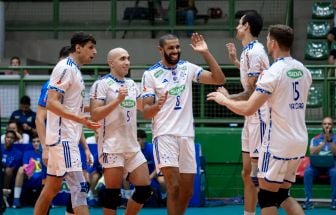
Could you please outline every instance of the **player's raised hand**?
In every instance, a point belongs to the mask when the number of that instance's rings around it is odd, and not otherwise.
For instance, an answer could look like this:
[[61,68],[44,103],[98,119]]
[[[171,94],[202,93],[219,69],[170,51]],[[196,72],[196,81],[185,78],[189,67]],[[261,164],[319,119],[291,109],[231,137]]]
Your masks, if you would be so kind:
[[193,33],[191,38],[191,42],[193,43],[190,44],[194,51],[200,52],[204,52],[208,51],[208,47],[202,35],[201,35],[197,33]]
[[128,88],[124,86],[122,86],[120,87],[118,93],[119,91],[118,98],[117,96],[118,101],[122,102],[128,94]]
[[219,92],[223,94],[224,96],[228,97],[229,95],[228,91],[227,90],[227,89],[222,86],[217,88],[217,92]]
[[234,43],[227,43],[226,46],[228,51],[229,57],[230,62],[234,64],[235,64],[236,61],[238,61],[236,48]]
[[225,105],[225,102],[227,99],[222,93],[218,92],[212,92],[207,95],[207,100],[210,101],[214,101],[219,104],[221,105]]

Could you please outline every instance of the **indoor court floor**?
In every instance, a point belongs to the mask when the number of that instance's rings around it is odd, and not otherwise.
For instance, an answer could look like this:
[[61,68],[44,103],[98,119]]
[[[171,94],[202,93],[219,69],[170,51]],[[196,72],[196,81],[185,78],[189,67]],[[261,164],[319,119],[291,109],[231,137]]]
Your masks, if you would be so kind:
[[[185,215],[243,215],[243,205],[225,205],[223,206],[208,207],[194,208],[188,208],[188,209]],[[333,211],[326,207],[320,208],[313,208],[315,209],[305,211],[305,215],[329,215],[336,214],[336,211]],[[16,209],[8,208],[5,213],[5,215],[29,215],[33,214],[33,208],[26,208]],[[165,215],[166,213],[165,208],[145,208],[140,211],[139,215]],[[50,215],[65,215],[65,207],[57,207],[50,210]],[[90,208],[90,215],[102,215],[102,209],[100,208]],[[124,210],[122,209],[118,209],[118,215],[122,215]],[[279,215],[284,215],[286,214],[281,208],[279,211]],[[258,208],[256,214],[260,214],[260,209]]]

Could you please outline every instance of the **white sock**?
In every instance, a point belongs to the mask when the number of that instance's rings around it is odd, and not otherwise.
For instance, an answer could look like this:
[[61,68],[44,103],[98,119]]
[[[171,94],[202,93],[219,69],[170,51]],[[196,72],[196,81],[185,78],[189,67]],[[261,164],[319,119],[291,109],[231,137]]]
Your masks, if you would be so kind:
[[89,189],[88,195],[88,199],[92,199],[93,197],[92,191],[90,190]]
[[66,215],[75,215],[72,213],[70,213],[66,211],[65,214]]
[[244,215],[255,215],[255,212],[250,212],[244,211]]
[[22,188],[20,187],[15,187],[14,190],[14,198],[20,198],[21,192],[22,192]]

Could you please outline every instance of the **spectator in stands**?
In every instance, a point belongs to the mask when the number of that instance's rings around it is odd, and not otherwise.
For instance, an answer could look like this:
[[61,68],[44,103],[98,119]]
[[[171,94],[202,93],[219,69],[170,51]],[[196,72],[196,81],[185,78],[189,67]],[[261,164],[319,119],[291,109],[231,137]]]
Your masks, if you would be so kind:
[[10,194],[13,185],[17,170],[21,166],[22,162],[22,152],[21,152],[14,147],[13,146],[14,142],[17,138],[15,132],[11,130],[7,130],[5,135],[5,143],[3,149],[2,165],[4,170],[4,189],[6,189]]
[[330,28],[332,29],[328,32],[327,36],[327,40],[331,43],[335,41],[336,37],[336,2],[335,0],[333,1],[334,15],[334,21],[333,19],[334,24],[333,28]]
[[[13,58],[12,56],[10,60],[10,64],[9,66],[14,68],[15,67],[21,66],[21,61],[19,57],[17,56],[13,56]],[[17,75],[19,74],[19,70],[8,70],[3,73],[6,75]],[[23,75],[29,75],[29,74],[28,70],[23,70]]]
[[22,125],[23,129],[23,132],[29,134],[30,137],[37,135],[35,122],[36,116],[36,112],[35,112],[30,109],[31,101],[30,97],[25,95],[21,97],[20,102],[20,109],[19,109],[15,111],[11,114],[10,120],[17,120],[18,123]]
[[[177,22],[180,22],[185,24],[189,27],[192,27],[194,23],[195,18],[197,13],[197,10],[195,6],[195,0],[178,0],[180,1],[176,1],[176,14]],[[187,32],[187,36],[190,37],[192,36],[193,30],[188,30]]]
[[[312,194],[313,179],[324,173],[328,173],[330,180],[331,185],[332,195],[331,209],[336,210],[336,159],[330,166],[321,167],[313,166],[312,164],[308,166],[304,173],[304,185],[306,197],[306,201],[303,206],[304,209],[313,209]],[[319,134],[312,138],[310,145],[310,154],[320,156],[332,156],[335,160],[336,152],[336,134],[334,134],[332,130],[333,126],[333,119],[330,117],[325,117],[322,123],[322,127],[323,133]]]
[[[29,199],[25,198],[27,202],[28,199],[30,203],[36,202],[38,196],[42,188],[42,152],[40,147],[41,143],[37,135],[32,140],[33,149],[25,151],[23,154],[23,161],[22,159],[23,164],[18,170],[15,181],[14,195],[14,199],[12,207],[15,208],[21,208],[21,203],[20,199],[23,188],[27,193],[36,194],[33,196],[29,194]],[[34,202],[31,198],[35,197]],[[30,191],[36,191],[34,192],[28,192]]]
[[[15,144],[28,144],[30,143],[30,139],[28,134],[27,133],[23,133],[22,129],[22,125],[17,122],[16,120],[10,120],[7,125],[6,131],[7,130],[11,130],[15,132],[16,134],[16,138],[17,138],[14,143]],[[5,142],[5,135],[4,133],[1,137],[1,143],[4,144]]]
[[137,133],[137,138],[141,148],[141,150],[145,157],[146,158],[151,180],[151,187],[154,188],[158,188],[161,192],[161,198],[163,199],[167,198],[166,187],[163,175],[158,175],[156,170],[153,152],[153,144],[148,142],[147,141],[147,135],[145,131],[138,128]]
[[[332,49],[329,54],[328,60],[328,64],[333,65],[335,65],[336,67],[336,49]],[[328,75],[330,77],[334,77],[336,76],[336,72],[335,68],[330,68]]]

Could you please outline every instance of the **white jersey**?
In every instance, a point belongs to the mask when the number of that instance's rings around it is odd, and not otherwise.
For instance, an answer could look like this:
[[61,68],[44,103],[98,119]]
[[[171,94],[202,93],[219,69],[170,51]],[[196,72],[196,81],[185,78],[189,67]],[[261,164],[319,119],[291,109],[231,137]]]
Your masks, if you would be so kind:
[[174,68],[168,68],[159,62],[154,65],[146,71],[144,73],[142,81],[142,94],[143,98],[150,96],[153,96],[156,100],[160,95],[164,95],[165,91],[169,93],[166,101],[162,108],[154,117],[152,121],[152,126],[153,138],[162,135],[166,135],[185,136],[194,137],[194,123],[192,107],[192,82],[198,82],[198,79],[203,70],[201,67],[186,61],[180,60]]
[[[53,71],[50,78],[49,90],[54,90],[62,95],[61,102],[63,106],[66,110],[71,112],[76,115],[79,115],[83,114],[84,108],[83,101],[85,94],[85,87],[80,69],[73,60],[72,58],[68,57],[58,62]],[[46,145],[54,145],[59,143],[62,141],[68,141],[72,144],[78,145],[79,141],[82,131],[83,126],[79,123],[72,120],[67,119],[55,114],[51,111],[47,111],[46,136]]]
[[96,81],[92,86],[90,94],[91,99],[103,101],[106,104],[116,99],[118,95],[119,88],[123,86],[128,88],[128,94],[123,102],[118,105],[108,116],[98,122],[101,126],[98,130],[99,137],[98,138],[98,147],[99,153],[113,153],[136,152],[140,151],[140,147],[137,141],[137,110],[136,101],[140,96],[140,92],[133,80],[129,79],[125,79],[122,81],[117,79],[110,74],[108,74]]
[[281,58],[275,61],[270,68],[261,75],[257,83],[256,91],[271,95],[267,102],[268,103],[269,111],[266,118],[266,134],[265,134],[262,146],[264,150],[279,158],[284,158],[291,159],[300,157],[305,155],[308,141],[307,131],[305,123],[305,113],[308,94],[312,80],[309,70],[301,63],[291,57],[284,58]]
[[[245,46],[240,58],[240,75],[241,83],[245,91],[247,84],[249,76],[250,77],[258,77],[261,72],[269,67],[269,60],[264,48],[264,47],[261,43],[256,40],[254,40]],[[263,105],[257,112],[250,116],[246,116],[245,119],[252,123],[260,123],[260,120],[264,118],[267,110],[267,106]]]

